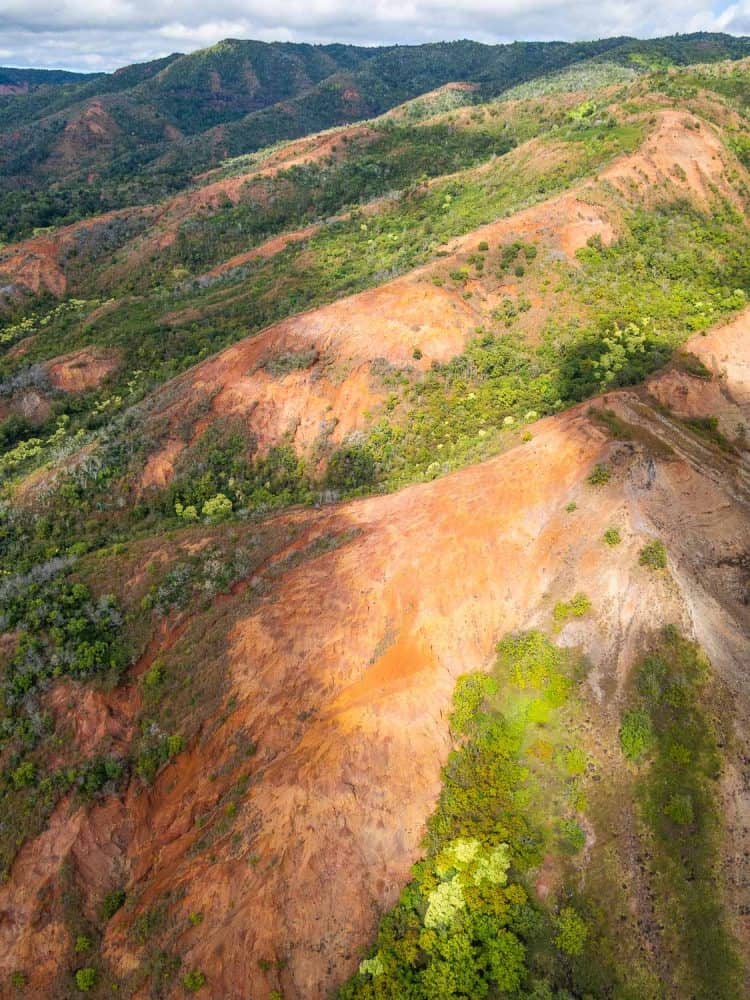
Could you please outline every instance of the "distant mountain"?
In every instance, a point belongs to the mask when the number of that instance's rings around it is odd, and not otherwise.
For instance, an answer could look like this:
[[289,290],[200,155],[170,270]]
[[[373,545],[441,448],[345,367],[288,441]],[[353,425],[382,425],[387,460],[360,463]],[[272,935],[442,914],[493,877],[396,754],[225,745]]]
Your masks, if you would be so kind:
[[187,55],[177,54],[107,74],[83,75],[51,71],[3,70],[9,91],[0,96],[0,239],[17,240],[37,228],[71,222],[92,213],[153,201],[191,184],[193,177],[229,157],[254,151],[276,142],[374,116],[451,81],[478,83],[478,99],[496,95],[518,84],[583,61],[609,60],[642,69],[737,58],[750,53],[750,39],[701,33],[644,41],[628,38],[570,43],[517,42],[509,45],[486,45],[470,41],[373,48],[229,40]]
[[105,74],[71,72],[63,70],[31,69],[7,67],[0,67],[0,94],[11,93],[13,87],[17,93],[28,92],[44,86],[59,86],[65,84],[81,84],[93,79],[101,79]]

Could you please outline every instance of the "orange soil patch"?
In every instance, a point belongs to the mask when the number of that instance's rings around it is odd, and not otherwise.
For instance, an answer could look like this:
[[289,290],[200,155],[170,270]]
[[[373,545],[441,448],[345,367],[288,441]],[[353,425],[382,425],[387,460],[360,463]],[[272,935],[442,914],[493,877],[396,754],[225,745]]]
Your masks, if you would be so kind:
[[[326,423],[334,422],[330,437],[335,442],[365,425],[365,412],[382,400],[385,390],[372,384],[369,364],[378,357],[394,365],[427,369],[433,360],[442,362],[459,353],[476,324],[476,312],[457,295],[425,283],[402,279],[284,321],[216,355],[156,393],[153,418],[162,420],[165,416],[176,425],[188,399],[211,396],[211,415],[203,420],[198,431],[221,416],[244,417],[257,438],[261,453],[289,433],[298,449],[309,454]],[[318,355],[308,368],[275,377],[261,366],[281,354],[312,351]],[[420,361],[412,358],[416,347],[423,351]],[[158,407],[160,396],[166,400],[163,408]]]
[[314,224],[298,230],[273,237],[255,248],[230,258],[205,273],[209,276],[218,276],[257,259],[265,259],[271,257],[280,252],[293,243],[303,241],[319,231],[320,225]]
[[671,185],[685,192],[702,207],[708,207],[713,191],[717,187],[741,208],[738,196],[725,177],[726,150],[714,128],[690,113],[674,110],[659,111],[658,123],[641,148],[631,156],[609,167],[601,176],[612,182],[626,195],[636,192],[649,203],[655,191]]
[[95,347],[86,347],[70,354],[54,358],[44,364],[53,387],[68,392],[80,392],[97,387],[109,377],[119,367],[120,357],[118,350]]
[[647,384],[648,391],[663,405],[680,418],[711,416],[718,418],[720,430],[732,441],[743,426],[750,432],[750,361],[746,346],[750,341],[750,307],[730,321],[708,332],[706,336],[699,335],[688,341],[685,349],[699,357],[714,376],[711,380],[689,377],[677,369],[656,374]]
[[63,252],[75,243],[76,234],[82,230],[104,225],[117,217],[128,217],[134,214],[150,214],[152,209],[125,209],[104,214],[63,227],[51,234],[35,237],[13,245],[0,253],[0,274],[3,280],[10,281],[15,288],[36,294],[47,291],[59,298],[63,296],[67,288],[67,281],[62,262]]
[[20,340],[7,351],[5,357],[9,359],[17,359],[22,357],[26,354],[36,341],[36,335],[31,335]]
[[[156,249],[165,249],[174,243],[180,224],[202,210],[216,210],[226,198],[236,204],[251,197],[262,200],[266,197],[262,185],[254,183],[273,176],[293,166],[319,162],[330,157],[337,159],[344,158],[347,148],[343,138],[365,140],[376,137],[375,131],[365,126],[355,126],[348,129],[318,135],[294,141],[241,174],[217,179],[194,189],[175,196],[156,209],[155,228],[128,248],[126,264],[130,265],[143,259]],[[258,247],[257,256],[269,255],[278,251],[268,247],[265,253]],[[202,176],[205,181],[211,177],[211,173]],[[285,243],[279,242],[277,248],[282,249]],[[281,242],[286,237],[277,237]],[[254,256],[257,251],[249,251]],[[235,266],[227,263],[226,267]]]
[[65,680],[57,683],[50,692],[46,700],[59,725],[58,731],[69,730],[77,751],[85,756],[91,756],[95,753],[126,753],[132,733],[131,720],[134,714],[134,689],[121,688],[113,692],[106,692]]
[[185,443],[176,439],[168,441],[158,452],[150,456],[143,471],[140,484],[141,488],[154,488],[161,489],[165,487],[172,478],[174,471],[174,462],[185,446]]

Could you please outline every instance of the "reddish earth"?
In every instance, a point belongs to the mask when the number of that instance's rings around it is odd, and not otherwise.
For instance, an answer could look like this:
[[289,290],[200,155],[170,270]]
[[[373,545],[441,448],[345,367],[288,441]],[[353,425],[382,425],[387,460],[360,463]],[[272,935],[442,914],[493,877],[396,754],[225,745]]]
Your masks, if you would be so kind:
[[109,213],[59,228],[52,233],[38,236],[13,245],[0,252],[0,279],[11,284],[2,290],[15,296],[27,292],[35,294],[46,291],[60,298],[67,291],[67,281],[64,266],[64,253],[75,245],[77,234],[83,231],[108,226],[112,221],[150,214],[151,208],[139,209],[127,209]]
[[[157,392],[149,418],[159,430],[156,436],[174,439],[190,400],[210,399],[210,414],[195,425],[185,445],[193,443],[214,420],[229,416],[242,420],[257,439],[261,452],[289,436],[299,450],[309,455],[323,439],[336,443],[367,425],[367,416],[388,394],[381,382],[370,374],[370,363],[380,357],[392,365],[425,370],[434,361],[444,362],[462,351],[468,339],[507,298],[518,298],[519,285],[492,277],[489,267],[466,286],[453,284],[449,274],[462,267],[472,270],[468,258],[483,240],[490,246],[489,265],[501,245],[516,240],[536,243],[548,260],[564,255],[570,259],[594,235],[607,242],[614,238],[621,209],[605,196],[602,180],[633,196],[633,177],[643,171],[651,185],[667,183],[702,200],[710,186],[728,190],[724,175],[724,160],[717,155],[718,140],[710,126],[693,127],[697,120],[681,112],[663,111],[643,150],[619,159],[596,179],[583,182],[570,191],[453,240],[447,255],[383,286],[283,321],[209,359]],[[523,289],[533,308],[518,321],[521,329],[533,339],[551,313],[560,315],[561,303],[551,291],[528,286]],[[315,359],[302,368],[281,376],[272,375],[262,365],[280,354],[314,352]],[[161,485],[171,470],[173,452],[164,464],[157,453],[153,460],[161,472],[154,479],[151,463],[142,484]],[[684,164],[684,178],[674,175],[674,163]],[[421,360],[414,359],[415,348],[422,352]]]
[[[459,297],[425,282],[394,282],[285,321],[218,354],[156,392],[150,419],[162,425],[177,425],[184,415],[185,399],[211,399],[211,417],[203,417],[193,432],[198,435],[215,418],[244,418],[257,439],[262,452],[288,434],[300,450],[309,454],[323,433],[335,442],[366,424],[366,412],[384,399],[384,389],[371,377],[370,362],[379,357],[394,365],[426,369],[433,360],[445,361],[460,352],[476,324],[476,313]],[[285,355],[301,354],[313,352],[305,368],[277,376],[263,366]],[[423,352],[420,361],[413,358],[417,346]],[[170,462],[177,446],[170,442]],[[150,465],[147,480],[153,479]],[[164,468],[159,458],[156,467]]]
[[[610,394],[603,402],[635,428],[631,441],[611,442],[587,414],[589,404],[533,426],[533,439],[498,458],[426,485],[287,519],[301,527],[290,552],[332,533],[352,532],[343,546],[290,568],[267,596],[248,604],[248,580],[170,641],[176,662],[203,655],[198,635],[223,635],[222,668],[228,679],[224,713],[159,778],[151,792],[137,791],[90,812],[59,806],[48,832],[22,850],[9,885],[0,890],[0,970],[28,967],[38,985],[47,982],[65,931],[49,919],[42,934],[30,932],[49,903],[56,872],[66,858],[93,896],[124,876],[139,913],[167,898],[184,967],[205,970],[213,996],[238,999],[270,988],[257,959],[285,959],[278,983],[288,998],[321,998],[355,966],[382,909],[393,903],[418,853],[424,822],[434,803],[449,742],[446,719],[456,676],[489,662],[496,639],[508,630],[535,625],[549,628],[554,603],[582,590],[593,596],[594,614],[564,627],[560,641],[582,645],[595,666],[589,680],[605,715],[647,633],[669,619],[697,635],[737,697],[741,722],[747,721],[747,698],[742,694],[750,619],[739,568],[731,563],[748,538],[750,489],[741,461],[725,458],[649,408],[647,390]],[[103,952],[121,974],[137,967],[139,951],[126,929],[135,914],[122,911],[108,926]],[[655,533],[668,543],[671,576],[658,576],[638,566],[638,548]],[[233,822],[222,827],[223,797],[245,772],[251,777]],[[105,733],[111,709],[82,705],[76,730]],[[742,343],[742,366],[750,362],[747,314],[725,329],[728,343]],[[595,461],[608,460],[614,476],[606,488],[594,489],[584,481]],[[739,851],[728,860],[737,870],[732,907],[749,903]],[[248,763],[229,751],[239,733],[248,733],[260,749]],[[722,388],[747,412],[748,382],[727,377]],[[624,542],[614,550],[600,543],[605,528],[619,526]],[[747,792],[734,787],[734,811],[747,809]],[[210,858],[195,845],[212,831]],[[204,913],[199,932],[187,920],[191,912]],[[714,332],[713,350],[723,351],[722,331]]]
[[254,260],[268,258],[280,252],[293,243],[303,241],[319,231],[321,225],[311,225],[289,233],[281,234],[266,241],[260,245],[250,250],[232,257],[206,272],[208,276],[214,277],[226,273]]
[[[154,209],[154,224],[145,237],[132,241],[118,254],[116,263],[103,273],[106,280],[133,267],[152,254],[173,244],[181,223],[205,210],[216,211],[227,199],[233,204],[252,200],[263,203],[268,199],[264,181],[293,166],[346,157],[348,141],[366,142],[377,135],[366,126],[354,126],[290,142],[246,170],[236,174],[210,179],[217,171],[202,176],[203,184],[170,199]],[[273,249],[273,242],[251,252],[249,257],[271,255],[284,247],[295,235],[278,237],[277,249]]]
[[[209,183],[173,197],[161,204],[109,213],[63,227],[50,234],[23,241],[0,252],[0,276],[11,283],[16,292],[28,291],[35,293],[46,291],[62,298],[67,287],[64,259],[65,251],[75,243],[76,234],[82,230],[104,225],[118,217],[147,217],[151,224],[147,237],[130,240],[121,255],[128,258],[126,264],[116,262],[102,273],[111,278],[133,267],[153,253],[170,245],[183,221],[206,209],[215,210],[226,198],[234,203],[250,197],[262,198],[263,187],[255,183],[296,165],[345,156],[348,141],[366,142],[376,134],[366,126],[352,126],[288,143],[245,172],[211,181],[210,174],[203,177]],[[107,139],[107,116],[103,108],[90,105],[82,117],[70,123],[65,142],[82,142],[87,146]]]
[[119,368],[120,356],[117,350],[95,347],[87,347],[70,354],[54,358],[44,364],[52,385],[56,388],[68,392],[80,392],[97,387]]

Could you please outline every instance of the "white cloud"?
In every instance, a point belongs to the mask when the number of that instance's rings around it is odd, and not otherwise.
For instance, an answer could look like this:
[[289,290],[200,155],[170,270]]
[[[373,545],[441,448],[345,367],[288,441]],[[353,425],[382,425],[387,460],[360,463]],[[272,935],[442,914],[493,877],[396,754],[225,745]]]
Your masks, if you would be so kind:
[[568,40],[625,34],[645,37],[684,31],[713,30],[750,34],[750,0],[741,0],[719,9],[703,0],[665,0],[657,5],[650,0],[511,0],[373,0],[362,9],[347,0],[284,0],[276,5],[265,0],[214,0],[210,6],[182,0],[7,0],[0,0],[1,61],[10,66],[52,66],[77,69],[109,69],[177,51],[190,51],[229,37],[316,42],[344,41],[359,44],[409,43],[469,37],[488,42],[518,39]]

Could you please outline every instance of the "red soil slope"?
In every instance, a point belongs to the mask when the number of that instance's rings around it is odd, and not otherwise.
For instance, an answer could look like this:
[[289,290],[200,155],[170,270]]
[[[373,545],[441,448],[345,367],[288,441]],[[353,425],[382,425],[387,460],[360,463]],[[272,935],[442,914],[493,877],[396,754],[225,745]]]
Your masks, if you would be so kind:
[[[443,362],[460,353],[468,340],[505,298],[519,295],[515,279],[498,279],[488,272],[467,283],[473,297],[465,299],[463,287],[451,287],[449,273],[467,265],[479,242],[486,241],[492,249],[514,240],[537,242],[544,259],[573,255],[594,235],[608,243],[616,234],[620,210],[610,193],[614,187],[624,198],[647,204],[654,192],[668,189],[703,204],[714,187],[733,197],[724,175],[726,155],[714,130],[683,112],[663,111],[641,150],[621,158],[600,175],[559,196],[488,225],[452,241],[447,255],[383,286],[285,320],[207,360],[156,393],[150,417],[161,429],[158,436],[166,438],[163,456],[158,453],[151,460],[160,471],[154,479],[149,468],[142,485],[162,484],[168,477],[172,458],[200,435],[211,422],[230,416],[243,419],[258,441],[261,452],[288,436],[302,453],[310,454],[322,433],[335,443],[364,426],[366,416],[384,397],[383,385],[370,376],[370,363],[378,357],[395,366],[427,369],[433,361]],[[520,319],[520,327],[532,337],[560,303],[549,290],[537,289],[532,295],[533,310]],[[188,401],[211,399],[211,413],[193,427],[191,440],[177,443],[169,429],[183,424]],[[262,365],[282,354],[307,354],[311,360],[304,368],[273,377]],[[413,358],[415,348],[422,352],[420,361]]]
[[[180,662],[198,662],[205,634],[221,633],[228,692],[223,713],[147,792],[132,787],[124,799],[90,811],[60,805],[47,832],[21,851],[9,884],[0,889],[0,973],[26,967],[40,991],[52,976],[64,931],[55,903],[60,865],[67,861],[89,897],[96,900],[117,880],[126,882],[138,914],[169,896],[177,949],[188,967],[206,971],[212,996],[238,999],[270,989],[258,959],[285,959],[278,983],[289,998],[321,998],[354,968],[383,908],[393,903],[418,853],[423,827],[439,789],[439,768],[448,750],[447,713],[456,676],[489,662],[495,641],[510,628],[550,625],[553,603],[582,590],[593,596],[593,614],[564,626],[560,640],[582,645],[595,666],[589,680],[606,717],[647,631],[673,620],[697,636],[736,695],[742,745],[747,741],[746,647],[750,626],[740,563],[750,528],[750,478],[743,458],[728,459],[649,405],[667,380],[691,387],[692,376],[669,374],[638,391],[613,393],[603,401],[634,427],[631,441],[611,442],[584,406],[537,424],[531,441],[492,461],[399,493],[281,519],[298,529],[287,555],[333,533],[350,532],[343,546],[298,564],[263,598],[264,571],[166,639]],[[732,357],[718,388],[750,420],[750,311],[692,346]],[[750,903],[740,821],[750,807],[747,790],[738,782],[724,785],[726,813],[733,831],[726,863],[733,877],[732,912]],[[135,913],[121,911],[108,926],[103,951],[121,974],[137,967],[140,947],[126,931]],[[638,566],[638,548],[654,533],[666,540],[672,575],[660,576]],[[220,833],[224,796],[244,773],[251,778],[231,828]],[[74,710],[77,733],[106,732],[112,721],[91,719],[98,706],[87,703]],[[595,461],[608,461],[614,474],[606,488],[590,488],[585,480]],[[232,750],[244,732],[260,747],[249,764]],[[612,550],[600,543],[605,528],[618,524],[624,543]],[[208,854],[196,844],[216,826]],[[118,711],[127,715],[128,694],[119,695]],[[195,911],[204,915],[197,929],[187,919]]]

